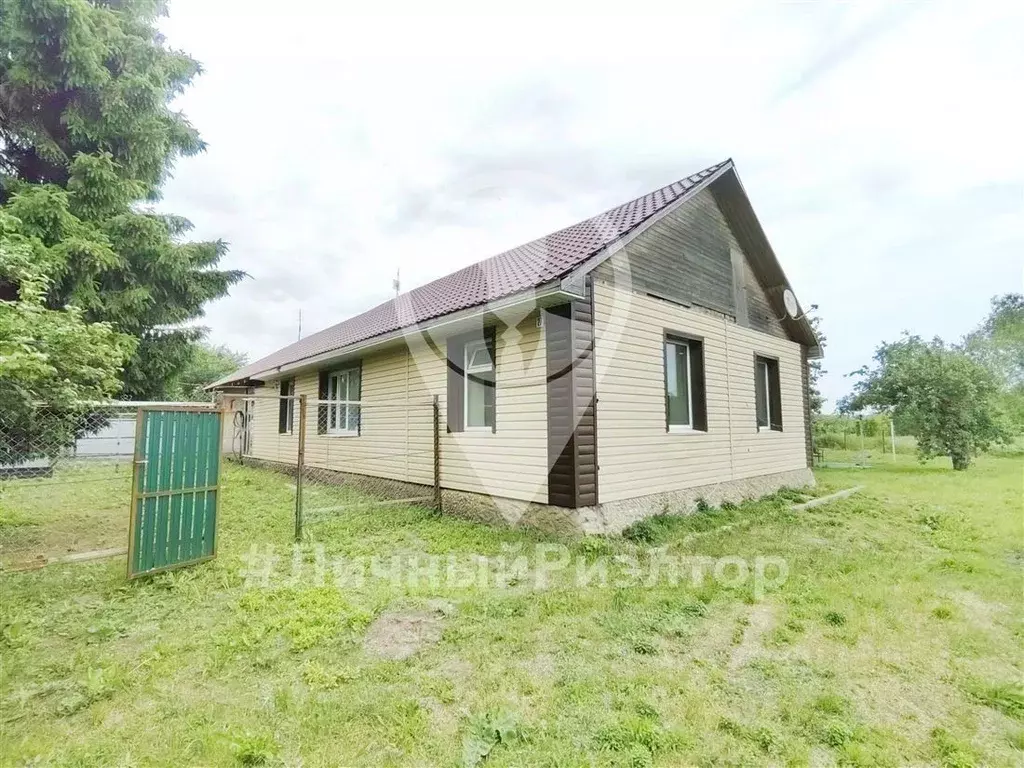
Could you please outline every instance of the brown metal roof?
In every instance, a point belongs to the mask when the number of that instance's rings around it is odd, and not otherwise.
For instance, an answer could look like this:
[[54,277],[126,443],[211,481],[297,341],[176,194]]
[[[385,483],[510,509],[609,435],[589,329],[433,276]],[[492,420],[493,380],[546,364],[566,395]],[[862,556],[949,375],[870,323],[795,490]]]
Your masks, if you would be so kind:
[[304,338],[242,368],[212,385],[217,386],[246,379],[282,366],[336,350],[458,311],[478,306],[540,286],[563,277],[593,256],[613,244],[731,162],[726,160],[690,176],[568,227],[489,258],[410,291],[347,320]]

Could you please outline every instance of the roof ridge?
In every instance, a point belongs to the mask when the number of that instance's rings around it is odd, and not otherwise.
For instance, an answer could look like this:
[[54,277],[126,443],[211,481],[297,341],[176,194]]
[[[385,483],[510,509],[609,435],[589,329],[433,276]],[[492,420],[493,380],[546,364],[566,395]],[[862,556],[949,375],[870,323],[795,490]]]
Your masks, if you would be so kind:
[[[654,215],[676,202],[697,185],[733,162],[728,158],[706,168],[559,229],[480,260],[404,292],[364,311],[288,345],[247,365],[211,386],[223,384],[343,347],[463,309],[479,305],[562,277],[581,265],[587,259],[623,238]],[[406,323],[398,314],[409,315]],[[322,338],[327,346],[315,343]]]

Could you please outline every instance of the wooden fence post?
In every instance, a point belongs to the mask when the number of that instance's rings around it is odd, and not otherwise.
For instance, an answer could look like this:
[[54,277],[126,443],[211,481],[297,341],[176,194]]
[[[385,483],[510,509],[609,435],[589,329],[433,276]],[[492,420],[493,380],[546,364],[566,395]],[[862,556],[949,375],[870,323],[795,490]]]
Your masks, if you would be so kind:
[[434,469],[434,505],[436,512],[441,513],[442,507],[440,465],[440,427],[439,396],[435,394],[433,397],[433,447]]
[[296,491],[295,508],[295,541],[300,543],[302,539],[303,517],[303,491],[307,409],[307,395],[303,394],[298,396],[299,404],[299,417],[297,441]]

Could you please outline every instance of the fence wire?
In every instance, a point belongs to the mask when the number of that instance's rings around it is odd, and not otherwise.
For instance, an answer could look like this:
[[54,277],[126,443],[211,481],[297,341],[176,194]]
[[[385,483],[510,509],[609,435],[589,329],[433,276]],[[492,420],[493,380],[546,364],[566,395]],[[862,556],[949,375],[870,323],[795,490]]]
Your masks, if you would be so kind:
[[240,395],[225,399],[231,432],[226,450],[243,464],[268,467],[286,473],[295,479],[296,537],[301,536],[304,525],[386,504],[413,504],[440,507],[440,466],[437,405],[434,399],[350,402],[318,399],[299,395]]
[[888,418],[877,416],[862,419],[853,417],[822,415],[812,418],[812,441],[815,463],[819,466],[848,463],[863,465],[870,463],[895,462],[897,456],[915,454],[917,445],[916,440],[910,436],[896,434],[892,424]]
[[[220,452],[243,464],[279,471],[292,489],[293,508],[280,511],[295,518],[298,537],[304,522],[311,524],[393,504],[412,504],[441,509],[439,414],[436,398],[345,402],[321,400],[299,395],[224,395],[217,407],[224,412]],[[0,413],[0,568],[19,567],[26,563],[50,561],[72,554],[124,547],[127,543],[136,443],[136,427],[140,408],[186,405],[182,403],[105,402],[80,404],[59,410],[43,406],[16,415]]]
[[43,404],[28,409],[0,414],[0,568],[16,568],[37,565],[77,554],[126,547],[135,452],[136,424],[140,407],[179,406],[185,403],[108,401],[71,404],[60,409]]

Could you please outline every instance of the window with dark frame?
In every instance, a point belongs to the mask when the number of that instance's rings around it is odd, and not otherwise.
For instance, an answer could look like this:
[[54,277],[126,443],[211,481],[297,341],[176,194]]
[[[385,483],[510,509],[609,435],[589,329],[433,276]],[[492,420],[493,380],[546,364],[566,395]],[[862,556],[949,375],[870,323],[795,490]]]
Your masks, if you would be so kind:
[[281,397],[279,401],[279,434],[292,434],[294,423],[294,405],[295,383],[294,379],[283,379],[280,383],[280,387],[279,394]]
[[779,375],[779,363],[777,359],[759,356],[755,356],[754,374],[755,380],[755,400],[756,422],[758,431],[768,430],[777,431],[783,431],[781,407],[781,395]]
[[670,432],[707,431],[706,389],[703,354],[703,341],[696,339],[666,334],[664,347],[666,430]]

